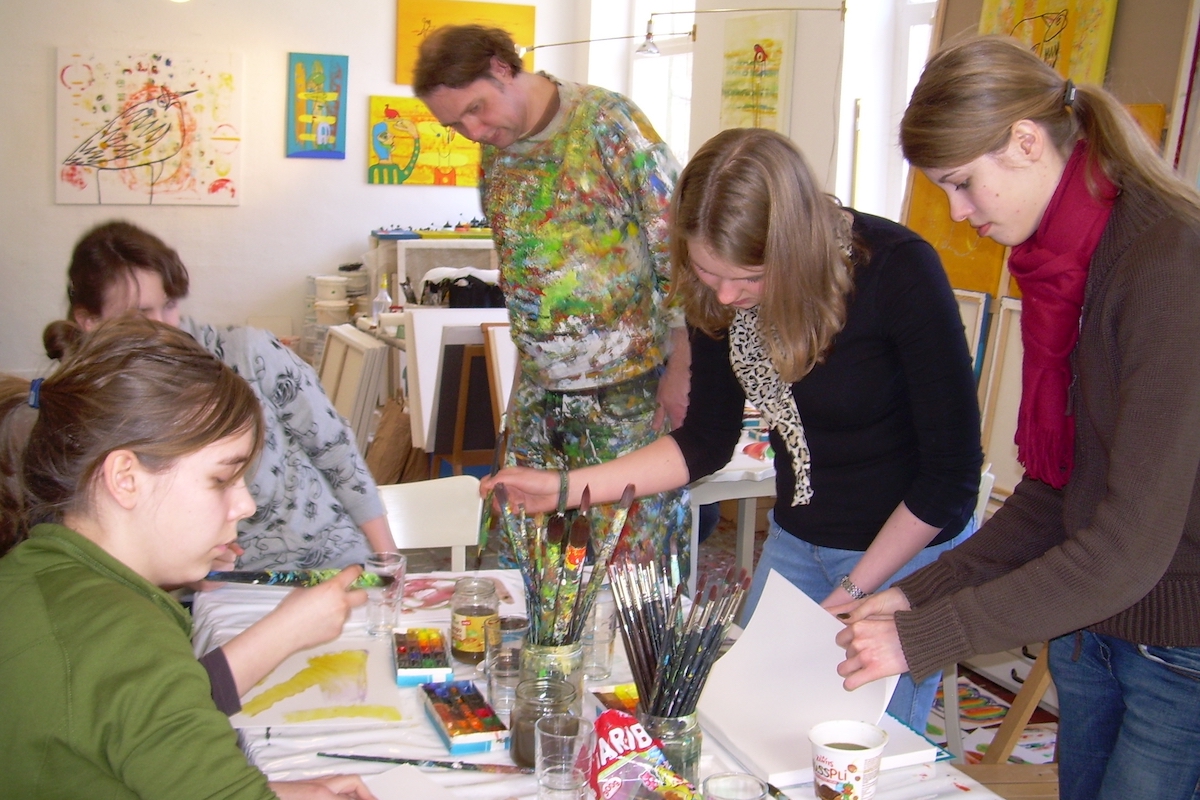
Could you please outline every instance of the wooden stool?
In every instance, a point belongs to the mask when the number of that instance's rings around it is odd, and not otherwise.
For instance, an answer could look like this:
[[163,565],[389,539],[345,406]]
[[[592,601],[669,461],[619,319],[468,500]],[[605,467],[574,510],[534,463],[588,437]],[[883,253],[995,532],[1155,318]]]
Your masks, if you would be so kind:
[[1031,670],[978,765],[955,764],[955,767],[1004,798],[1058,798],[1058,777],[1057,764],[1008,764],[1007,762],[1028,722],[1051,682],[1048,664],[1048,642],[1043,644]]
[[484,346],[480,344],[463,345],[463,356],[459,382],[452,448],[450,454],[440,454],[436,453],[431,456],[431,473],[434,478],[439,474],[439,460],[447,462],[450,466],[454,475],[463,475],[463,466],[487,465],[492,462],[494,449],[464,449],[464,443],[467,420],[468,403],[471,387],[471,376],[476,360],[485,358]]

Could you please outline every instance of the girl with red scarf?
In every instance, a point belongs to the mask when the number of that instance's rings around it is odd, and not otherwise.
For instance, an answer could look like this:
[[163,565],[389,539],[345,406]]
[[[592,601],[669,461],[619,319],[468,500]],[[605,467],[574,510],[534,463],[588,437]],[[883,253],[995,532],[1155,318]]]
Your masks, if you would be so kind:
[[839,668],[849,690],[881,676],[910,671],[917,680],[948,662],[1046,639],[1061,710],[1058,744],[1060,795],[1065,800],[1195,798],[1200,780],[1200,433],[1200,196],[1171,172],[1115,98],[1100,88],[1065,81],[1022,45],[1008,39],[980,38],[952,46],[930,60],[901,123],[904,156],[948,193],[952,218],[969,221],[980,234],[1012,248],[1009,267],[1022,292],[1023,385],[1016,440],[1026,475],[1000,510],[974,537],[888,590],[836,609],[848,625],[838,638],[848,655]]

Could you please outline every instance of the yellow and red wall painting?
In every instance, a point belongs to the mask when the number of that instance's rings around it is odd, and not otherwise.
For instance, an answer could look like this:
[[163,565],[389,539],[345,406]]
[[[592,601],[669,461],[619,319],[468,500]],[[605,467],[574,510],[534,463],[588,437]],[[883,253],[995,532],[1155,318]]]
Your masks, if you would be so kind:
[[439,123],[421,100],[408,97],[371,96],[369,100],[367,181],[372,184],[446,186],[478,186],[480,170],[480,146]]

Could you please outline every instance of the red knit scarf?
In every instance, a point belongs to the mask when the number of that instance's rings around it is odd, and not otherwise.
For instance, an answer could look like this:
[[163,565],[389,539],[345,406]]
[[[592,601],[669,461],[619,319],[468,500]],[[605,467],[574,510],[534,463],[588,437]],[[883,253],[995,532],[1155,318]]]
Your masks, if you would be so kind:
[[1099,200],[1088,191],[1086,178],[1087,146],[1082,140],[1077,143],[1037,230],[1031,238],[1012,249],[1008,266],[1022,293],[1021,332],[1023,348],[1022,391],[1015,441],[1018,447],[1018,460],[1025,466],[1027,475],[1061,489],[1068,482],[1073,468],[1075,420],[1068,406],[1068,394],[1072,376],[1070,357],[1078,338],[1082,305],[1089,262],[1107,223],[1118,190],[1098,169],[1092,172]]

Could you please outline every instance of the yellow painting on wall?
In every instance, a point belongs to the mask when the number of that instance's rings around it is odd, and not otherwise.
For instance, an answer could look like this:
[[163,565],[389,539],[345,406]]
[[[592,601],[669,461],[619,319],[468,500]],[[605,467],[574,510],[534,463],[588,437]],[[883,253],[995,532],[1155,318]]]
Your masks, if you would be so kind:
[[743,127],[763,128],[788,134],[789,109],[795,18],[794,12],[777,12],[728,20],[725,25],[724,70],[721,90],[720,129]]
[[368,143],[368,183],[389,185],[478,186],[481,160],[480,146],[440,124],[421,100],[409,97],[370,96],[369,100]]
[[1062,75],[1079,83],[1103,84],[1116,10],[1116,0],[984,0],[979,29],[979,34],[1005,34],[1024,42],[1047,63]]
[[[519,5],[503,3],[471,2],[464,0],[397,0],[396,74],[395,83],[411,86],[419,45],[430,32],[446,25],[481,24],[502,28],[512,36],[517,48],[534,46],[535,22],[535,7],[531,5]],[[533,71],[533,53],[523,57],[525,69]]]
[[[911,177],[909,210],[904,224],[927,240],[938,253],[951,284],[954,288],[985,292],[996,295],[1000,284],[1005,248],[987,237],[980,237],[974,228],[965,221],[957,223],[951,220],[948,200],[945,192],[934,184],[919,170],[913,170]],[[1001,289],[1000,294],[1008,293]]]

